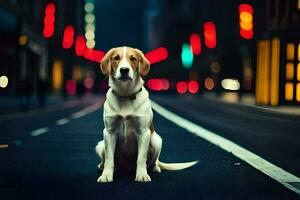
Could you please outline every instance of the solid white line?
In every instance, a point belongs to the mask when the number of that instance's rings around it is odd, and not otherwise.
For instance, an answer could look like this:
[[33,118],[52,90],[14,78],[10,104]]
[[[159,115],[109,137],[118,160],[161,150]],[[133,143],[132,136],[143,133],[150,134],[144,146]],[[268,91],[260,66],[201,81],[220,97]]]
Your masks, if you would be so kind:
[[56,124],[59,125],[64,125],[68,123],[69,121],[70,123],[70,120],[66,118],[62,118],[62,119],[56,121]]
[[300,183],[300,178],[288,172],[257,155],[229,140],[216,134],[201,127],[196,124],[189,121],[169,111],[163,107],[156,103],[152,101],[152,107],[157,113],[179,126],[217,146],[226,151],[232,154],[238,158],[246,162],[258,170],[277,181],[289,189],[295,192],[300,196],[300,189],[293,186],[293,183],[298,184]]
[[38,136],[49,131],[49,128],[45,127],[38,129],[31,132],[30,133],[31,136]]

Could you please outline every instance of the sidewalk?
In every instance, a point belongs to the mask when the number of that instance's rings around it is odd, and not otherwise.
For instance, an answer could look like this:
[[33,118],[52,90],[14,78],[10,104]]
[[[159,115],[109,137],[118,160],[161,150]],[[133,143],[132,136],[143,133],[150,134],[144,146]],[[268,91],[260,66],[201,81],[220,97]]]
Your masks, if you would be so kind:
[[295,115],[299,115],[300,117],[300,106],[290,106],[286,105],[274,106],[259,106],[255,104],[255,96],[250,94],[245,94],[241,96],[237,95],[239,94],[235,92],[226,92],[222,93],[219,97],[217,94],[212,92],[208,94],[208,92],[204,94],[204,97],[210,99],[217,100],[228,103],[244,105],[244,106],[255,107],[255,108],[273,112],[286,114]]
[[45,103],[43,107],[40,107],[40,105],[37,97],[33,96],[31,96],[28,107],[27,108],[24,104],[26,100],[24,99],[23,98],[23,103],[22,105],[20,97],[16,96],[0,96],[0,121],[13,119],[19,117],[23,115],[28,115],[33,114],[39,112],[46,112],[50,109],[59,109],[59,107],[65,106],[67,106],[62,104],[68,103],[67,107],[68,106],[74,106],[76,102],[79,98],[76,96],[67,96],[65,99],[61,96],[54,94],[51,95],[47,96]]

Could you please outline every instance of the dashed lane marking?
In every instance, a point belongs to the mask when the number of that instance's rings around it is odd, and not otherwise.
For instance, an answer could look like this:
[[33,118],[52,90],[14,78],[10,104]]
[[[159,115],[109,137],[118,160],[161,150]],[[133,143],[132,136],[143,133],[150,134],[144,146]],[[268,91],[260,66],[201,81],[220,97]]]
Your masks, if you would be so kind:
[[56,124],[59,125],[64,125],[70,122],[70,120],[66,118],[62,118],[62,119],[56,121]]
[[86,115],[95,111],[100,108],[103,104],[103,103],[104,102],[100,101],[96,103],[81,110],[72,114],[71,113],[71,118],[76,119],[80,118]]
[[299,195],[300,195],[300,178],[292,174],[273,164],[261,157],[244,148],[233,142],[217,134],[205,129],[200,126],[185,119],[181,117],[176,114],[171,112],[158,104],[152,101],[152,108],[159,114],[180,127],[181,127],[192,133],[230,153],[257,169],[286,187]]
[[49,128],[47,127],[44,127],[40,128],[31,132],[30,133],[31,136],[38,136],[45,133],[49,131]]

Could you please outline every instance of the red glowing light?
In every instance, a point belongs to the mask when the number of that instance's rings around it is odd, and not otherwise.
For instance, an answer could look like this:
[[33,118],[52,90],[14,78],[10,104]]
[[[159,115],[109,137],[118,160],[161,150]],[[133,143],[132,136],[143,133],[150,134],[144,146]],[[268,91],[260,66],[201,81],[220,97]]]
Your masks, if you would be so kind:
[[216,27],[214,23],[209,21],[210,22],[205,22],[204,25],[204,39],[205,45],[208,47],[206,48],[211,48],[211,49],[216,47]]
[[188,92],[187,91],[187,83],[183,81],[179,81],[178,83],[177,81],[176,88],[178,93],[181,94]]
[[188,91],[193,94],[197,93],[199,90],[199,85],[197,81],[189,81],[188,84]]
[[44,19],[44,23],[47,27],[47,25],[50,26],[48,25],[53,25],[55,21],[55,19],[54,15],[46,15]]
[[43,33],[43,37],[48,38],[52,37],[54,33],[54,29],[55,18],[54,13],[55,15],[55,4],[53,3],[49,3],[46,5],[45,12],[44,22]]
[[192,50],[193,54],[195,55],[199,55],[201,52],[201,42],[200,35],[196,33],[192,33],[190,36],[190,43]]
[[66,90],[67,94],[72,95],[74,95],[76,92],[76,81],[74,80],[67,80],[66,83]]
[[83,35],[79,35],[76,37],[75,46],[75,52],[77,56],[83,56],[85,54],[86,50],[87,50],[85,37]]
[[88,77],[84,80],[84,84],[85,88],[89,90],[93,88],[94,84],[94,80],[92,78]]
[[68,49],[72,47],[74,38],[74,27],[70,25],[69,25],[65,27],[63,35],[63,40],[62,44],[63,48]]
[[247,12],[251,14],[253,14],[253,9],[251,5],[247,4],[240,4],[239,6],[239,10],[240,14],[242,12]]
[[167,59],[168,55],[168,52],[166,48],[162,47],[155,49],[145,54],[146,59],[147,58],[150,63],[151,64],[152,64],[163,61],[163,60]]
[[253,37],[253,30],[252,29],[250,30],[246,30],[240,29],[240,35],[245,39],[252,39]]
[[93,54],[93,50],[91,49],[86,49],[85,53],[84,54],[84,58],[90,60],[91,60],[92,54]]
[[50,38],[54,33],[54,26],[44,26],[43,32],[43,36],[46,38]]
[[106,54],[102,51],[98,50],[93,50],[92,53],[91,60],[95,62],[99,62],[100,64],[100,62],[105,55]]
[[54,3],[48,3],[46,6],[45,11],[45,15],[51,15],[55,13],[55,8],[56,10],[55,5]]
[[248,40],[253,38],[253,9],[251,5],[247,4],[240,4],[239,7],[239,13],[240,23],[239,21],[240,29],[240,33],[241,37]]
[[159,79],[149,79],[147,82],[147,87],[151,90],[158,91],[162,90],[163,84],[161,80]]
[[84,58],[94,62],[100,62],[101,60],[105,55],[105,53],[103,51],[91,49],[86,49],[84,54]]
[[162,90],[168,90],[170,86],[170,84],[168,80],[166,79],[161,79],[162,85]]

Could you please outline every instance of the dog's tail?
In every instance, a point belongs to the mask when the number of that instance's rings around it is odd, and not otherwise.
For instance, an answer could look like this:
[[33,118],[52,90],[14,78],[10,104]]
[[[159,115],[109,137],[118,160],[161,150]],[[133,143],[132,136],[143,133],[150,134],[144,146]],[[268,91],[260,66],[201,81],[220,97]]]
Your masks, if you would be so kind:
[[188,168],[193,166],[199,162],[199,161],[186,162],[182,163],[164,163],[160,161],[157,161],[157,163],[161,170],[180,170]]

